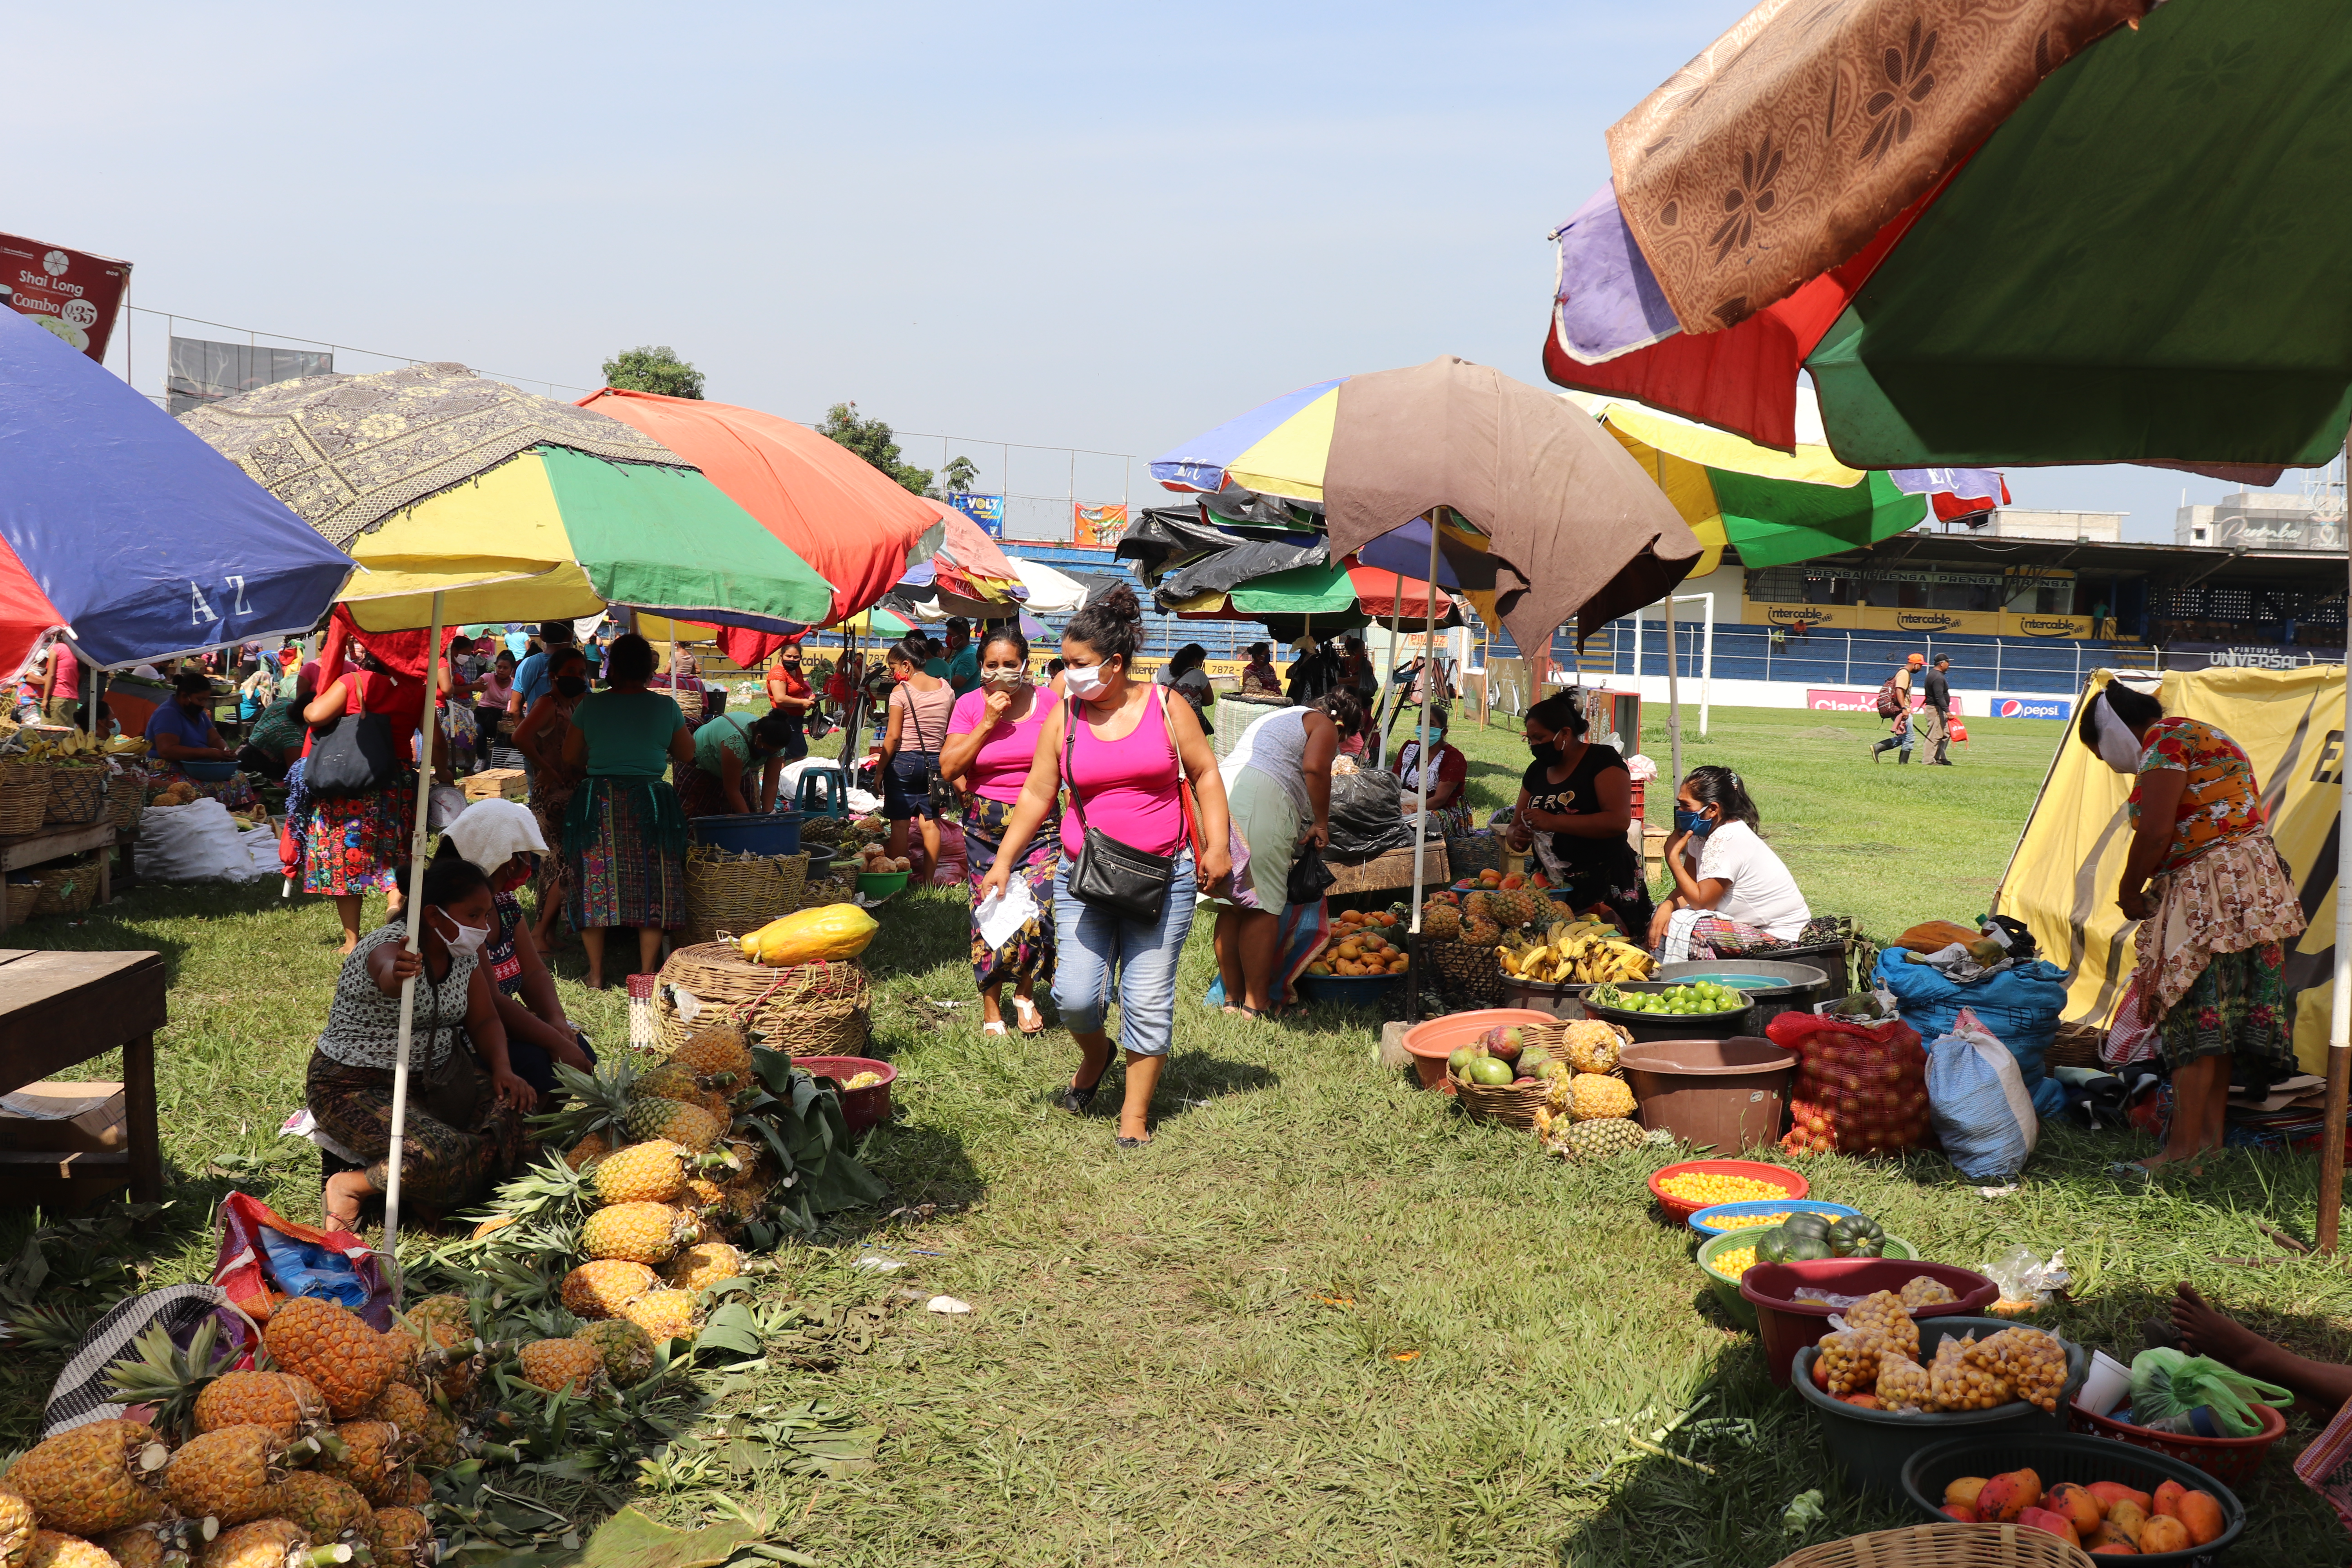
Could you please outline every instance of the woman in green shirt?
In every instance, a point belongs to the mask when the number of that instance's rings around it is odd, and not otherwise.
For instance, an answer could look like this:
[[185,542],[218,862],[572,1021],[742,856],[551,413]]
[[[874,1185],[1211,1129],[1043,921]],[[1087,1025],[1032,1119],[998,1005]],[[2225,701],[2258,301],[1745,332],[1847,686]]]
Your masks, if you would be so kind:
[[694,755],[693,737],[675,700],[646,689],[657,666],[650,643],[630,633],[614,640],[607,656],[610,689],[583,697],[573,711],[564,743],[564,760],[585,773],[567,812],[563,842],[569,879],[566,913],[583,939],[590,989],[602,989],[605,934],[611,928],[635,927],[638,932],[640,973],[656,970],[665,931],[685,924],[684,863],[688,831],[678,796],[663,774],[669,764],[690,764]]
[[[782,754],[794,729],[786,715],[773,712],[756,721],[724,712],[696,730],[693,759],[676,770],[677,787],[688,818],[715,815],[763,813],[773,810],[783,763]],[[746,792],[749,772],[756,762],[761,769],[757,805]]]

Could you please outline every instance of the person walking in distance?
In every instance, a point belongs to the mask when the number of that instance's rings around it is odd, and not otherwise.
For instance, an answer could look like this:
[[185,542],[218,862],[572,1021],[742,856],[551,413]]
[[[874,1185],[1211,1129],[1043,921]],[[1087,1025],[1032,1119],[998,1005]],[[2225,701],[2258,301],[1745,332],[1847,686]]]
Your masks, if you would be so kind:
[[1924,734],[1926,765],[1953,765],[1947,755],[1949,735],[1950,696],[1948,679],[1950,661],[1948,656],[1938,656],[1922,680],[1923,704],[1918,713]]
[[1881,753],[1889,749],[1898,749],[1898,763],[1908,763],[1915,745],[1911,716],[1911,700],[1914,674],[1925,661],[1922,655],[1915,653],[1882,685],[1875,700],[1876,711],[1890,723],[1890,734],[1871,747],[1874,764]]

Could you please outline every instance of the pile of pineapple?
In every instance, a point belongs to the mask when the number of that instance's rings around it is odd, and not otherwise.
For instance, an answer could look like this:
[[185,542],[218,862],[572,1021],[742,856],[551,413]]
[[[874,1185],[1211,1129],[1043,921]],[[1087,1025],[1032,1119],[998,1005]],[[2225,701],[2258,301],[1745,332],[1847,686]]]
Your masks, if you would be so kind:
[[1553,1078],[1544,1104],[1534,1111],[1534,1134],[1544,1152],[1569,1159],[1603,1157],[1629,1152],[1643,1143],[1647,1135],[1633,1117],[1637,1107],[1630,1087],[1618,1073],[1623,1037],[1612,1024],[1587,1018],[1564,1026],[1560,1041],[1573,1072]]

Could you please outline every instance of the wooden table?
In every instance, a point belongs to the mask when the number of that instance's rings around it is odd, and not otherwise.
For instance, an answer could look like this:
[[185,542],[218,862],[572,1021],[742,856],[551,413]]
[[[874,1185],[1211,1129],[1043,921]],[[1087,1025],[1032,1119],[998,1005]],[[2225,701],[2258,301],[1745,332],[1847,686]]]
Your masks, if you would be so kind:
[[0,949],[0,1094],[47,1079],[118,1047],[122,1048],[128,1147],[120,1151],[68,1154],[0,1150],[0,1194],[12,1200],[63,1187],[76,1199],[127,1182],[133,1202],[157,1202],[163,1197],[154,1072],[154,1032],[166,1022],[165,963],[156,952],[72,952]]
[[[97,906],[111,902],[111,852],[122,830],[103,818],[89,824],[43,828],[32,834],[0,837],[0,879],[11,871],[95,850],[106,851],[99,858]],[[0,898],[0,931],[8,926],[5,898]]]

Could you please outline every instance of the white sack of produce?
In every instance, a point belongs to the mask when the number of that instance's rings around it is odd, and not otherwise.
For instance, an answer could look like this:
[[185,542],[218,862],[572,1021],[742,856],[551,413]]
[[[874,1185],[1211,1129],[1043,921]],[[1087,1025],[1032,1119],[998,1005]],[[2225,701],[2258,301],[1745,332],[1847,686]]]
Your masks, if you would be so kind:
[[247,880],[257,875],[253,857],[228,810],[216,800],[203,799],[180,806],[150,805],[142,816],[136,848],[136,867],[141,879],[159,881]]
[[242,831],[238,837],[249,858],[250,866],[245,876],[247,880],[279,875],[282,871],[278,832],[271,828],[256,828]]
[[2001,1181],[2019,1173],[2038,1142],[2039,1119],[2014,1057],[2000,1039],[1985,1029],[1969,1009],[1961,1008],[1951,1030],[1927,1047],[1927,1084],[1932,1118],[1945,1152],[1963,1176],[1974,1182]]

